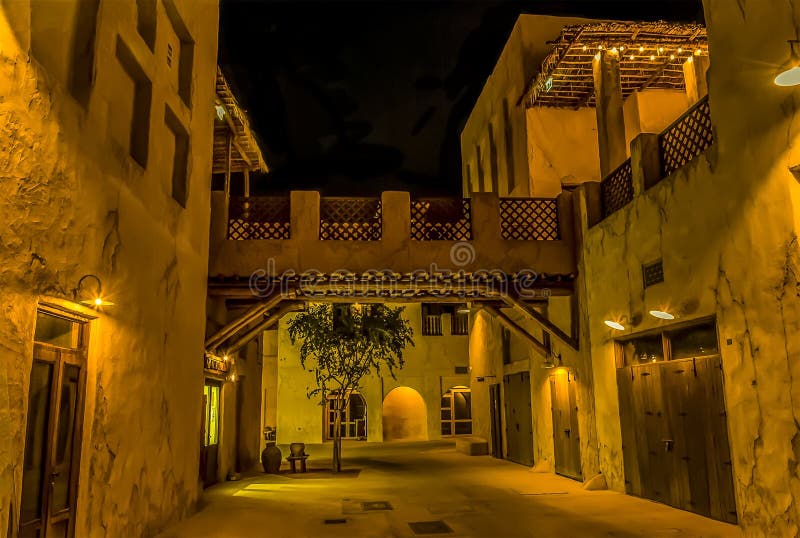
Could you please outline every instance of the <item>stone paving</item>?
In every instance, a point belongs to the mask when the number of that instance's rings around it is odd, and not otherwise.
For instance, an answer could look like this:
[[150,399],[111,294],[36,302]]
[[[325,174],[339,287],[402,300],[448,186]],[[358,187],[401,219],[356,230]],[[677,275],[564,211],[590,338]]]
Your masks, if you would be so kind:
[[424,443],[344,444],[344,472],[337,476],[323,469],[330,466],[330,445],[309,446],[309,474],[290,475],[284,466],[280,475],[257,474],[206,489],[198,513],[162,533],[163,538],[192,537],[365,537],[462,536],[485,537],[588,537],[669,536],[716,537],[741,536],[739,528],[653,502],[613,492],[583,490],[579,482],[547,473],[536,473],[523,466],[486,456],[467,456],[455,452],[452,442],[428,442]]

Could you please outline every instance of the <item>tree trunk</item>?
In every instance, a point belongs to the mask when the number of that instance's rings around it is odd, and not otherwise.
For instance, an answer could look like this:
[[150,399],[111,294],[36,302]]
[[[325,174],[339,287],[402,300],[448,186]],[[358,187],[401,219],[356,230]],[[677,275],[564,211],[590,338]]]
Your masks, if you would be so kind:
[[338,473],[341,469],[341,414],[344,409],[343,408],[344,400],[339,397],[337,397],[335,401],[335,406],[336,410],[334,424],[333,453],[333,472]]

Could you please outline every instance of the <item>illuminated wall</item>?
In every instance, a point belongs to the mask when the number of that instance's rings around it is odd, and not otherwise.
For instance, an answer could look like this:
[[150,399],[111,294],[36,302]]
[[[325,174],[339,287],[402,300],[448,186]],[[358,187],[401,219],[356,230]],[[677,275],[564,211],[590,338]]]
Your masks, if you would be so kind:
[[[91,322],[76,536],[147,536],[192,510],[197,497],[203,367],[213,106],[217,40],[217,2],[155,1],[153,50],[137,24],[137,2],[4,2],[0,8],[0,178],[0,392],[0,529],[15,529],[18,522],[28,391],[37,303],[50,302],[75,310],[71,292],[82,275],[93,272],[102,278],[104,291],[115,303]],[[172,69],[188,69],[174,58],[172,67],[167,65],[167,41],[187,30],[194,42],[189,102],[172,82]],[[192,134],[185,172],[189,187],[185,207],[174,197],[175,135],[166,120],[170,113]]]

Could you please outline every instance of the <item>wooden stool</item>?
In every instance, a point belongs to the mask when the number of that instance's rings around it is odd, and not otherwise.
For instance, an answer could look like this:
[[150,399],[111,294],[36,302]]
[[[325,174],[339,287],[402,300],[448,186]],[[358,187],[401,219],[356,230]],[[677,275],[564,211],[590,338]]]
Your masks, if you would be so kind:
[[304,443],[290,443],[290,455],[286,457],[290,464],[292,473],[297,473],[296,464],[299,460],[301,467],[301,472],[304,473],[307,471],[306,464],[306,460],[309,456],[305,452],[305,447]]

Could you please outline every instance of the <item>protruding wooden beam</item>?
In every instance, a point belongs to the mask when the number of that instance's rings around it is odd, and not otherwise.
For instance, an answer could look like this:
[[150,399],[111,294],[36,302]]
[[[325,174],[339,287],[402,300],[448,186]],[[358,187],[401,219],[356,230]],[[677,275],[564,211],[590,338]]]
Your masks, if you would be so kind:
[[516,308],[528,318],[538,324],[544,331],[548,333],[554,338],[576,351],[579,349],[579,342],[569,336],[556,326],[549,320],[528,305],[504,293],[502,296],[503,301],[510,306]]
[[205,349],[209,351],[217,347],[217,345],[229,337],[234,333],[276,306],[285,299],[289,299],[294,298],[294,293],[291,292],[285,296],[278,290],[272,297],[253,306],[247,310],[237,318],[223,327],[205,341]]
[[481,305],[481,308],[497,319],[510,330],[531,344],[535,349],[546,357],[550,357],[551,351],[547,346],[525,330],[525,329],[507,316],[495,308],[489,305]]
[[268,315],[264,320],[258,323],[231,343],[226,349],[225,354],[231,355],[243,347],[274,323],[280,320],[281,317],[290,312],[303,310],[303,303],[292,301],[283,305],[273,313]]

